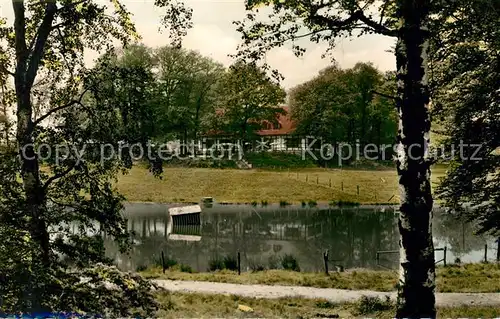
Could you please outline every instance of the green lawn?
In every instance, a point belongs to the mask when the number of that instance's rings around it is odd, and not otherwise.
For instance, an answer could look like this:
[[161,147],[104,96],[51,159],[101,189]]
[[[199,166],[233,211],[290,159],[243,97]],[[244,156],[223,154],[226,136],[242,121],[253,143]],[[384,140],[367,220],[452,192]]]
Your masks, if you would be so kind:
[[[344,272],[333,272],[328,276],[322,273],[308,273],[278,270],[269,270],[258,272],[245,272],[239,275],[235,272],[225,270],[217,272],[205,273],[190,273],[182,272],[175,268],[163,274],[161,268],[152,268],[140,273],[148,278],[160,278],[174,280],[192,280],[246,284],[289,285],[358,290],[394,291],[399,278],[397,272],[393,271],[352,270]],[[444,267],[440,265],[437,269],[437,292],[500,292],[500,264],[466,264],[461,266],[451,265]]]
[[[393,303],[371,298],[352,304],[336,304],[325,300],[317,299],[290,298],[270,299],[245,298],[236,296],[187,293],[177,293],[161,292],[157,294],[157,299],[161,306],[158,316],[160,318],[393,318],[395,312]],[[493,307],[457,307],[453,308],[438,308],[438,318],[494,318],[500,316],[500,309]]]
[[[282,201],[297,203],[304,201],[314,200],[318,202],[341,201],[359,202],[363,204],[374,203],[399,203],[397,178],[395,169],[375,170],[333,169],[321,169],[317,168],[294,170],[260,170],[254,169],[248,170],[226,169],[184,168],[165,168],[163,179],[158,179],[152,176],[148,170],[140,166],[135,166],[127,175],[119,176],[117,188],[129,201],[174,202],[198,202],[202,197],[211,196],[219,202],[249,203],[253,201],[275,203]],[[436,166],[432,177],[434,186],[438,182],[438,178],[444,175],[445,167]]]

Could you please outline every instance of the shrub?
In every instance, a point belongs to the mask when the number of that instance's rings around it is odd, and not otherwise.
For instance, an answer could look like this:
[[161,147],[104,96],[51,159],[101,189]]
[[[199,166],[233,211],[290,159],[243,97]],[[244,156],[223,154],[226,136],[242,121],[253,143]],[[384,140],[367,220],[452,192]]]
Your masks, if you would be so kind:
[[286,169],[314,167],[318,167],[309,157],[305,160],[299,155],[291,153],[279,152],[261,152],[257,153],[246,153],[245,156],[246,160],[255,168],[274,169]]
[[248,265],[251,271],[254,272],[264,271],[265,270],[265,266],[262,264],[254,260],[250,260],[248,263]]
[[180,271],[183,272],[189,273],[193,273],[193,271],[191,267],[191,266],[183,264],[181,264],[180,267]]
[[252,201],[251,204],[253,207],[257,206],[257,201]]
[[146,270],[147,268],[147,266],[143,264],[139,265],[136,267],[136,272],[141,272]]
[[[177,265],[178,263],[177,261],[171,258],[167,257],[165,257],[165,268],[167,269]],[[163,267],[163,265],[161,255],[153,259],[153,265],[157,267]]]
[[287,254],[281,258],[281,264],[283,268],[283,269],[287,270],[296,271],[300,271],[300,268],[297,260],[293,255]]
[[280,261],[277,257],[273,256],[270,256],[268,260],[268,269],[278,269],[279,267]]
[[269,203],[265,200],[262,200],[261,202],[261,206],[267,206],[268,204]]
[[222,270],[224,269],[224,264],[223,260],[217,258],[209,261],[209,271],[213,271]]
[[360,300],[356,303],[355,307],[356,311],[359,315],[363,315],[372,314],[376,312],[386,311],[393,308],[393,304],[387,295],[385,301],[377,297],[372,297],[362,296]]
[[223,258],[223,265],[224,269],[226,269],[234,271],[238,270],[238,266],[237,261],[234,257],[228,255]]

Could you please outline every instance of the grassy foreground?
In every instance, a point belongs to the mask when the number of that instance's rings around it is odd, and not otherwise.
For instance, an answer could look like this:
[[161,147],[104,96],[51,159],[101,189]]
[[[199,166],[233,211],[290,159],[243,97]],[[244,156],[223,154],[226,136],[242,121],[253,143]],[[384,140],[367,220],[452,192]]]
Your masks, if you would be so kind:
[[[394,271],[379,271],[361,270],[341,272],[333,272],[328,276],[322,273],[307,273],[279,270],[269,270],[258,272],[245,272],[239,275],[235,272],[226,270],[208,273],[188,273],[180,271],[175,267],[163,274],[161,268],[151,268],[141,273],[144,277],[151,278],[178,280],[189,280],[247,284],[288,285],[357,290],[371,290],[387,292],[395,290],[399,275]],[[437,292],[500,292],[500,264],[466,264],[461,266],[453,265],[445,267],[437,266]]]
[[[394,318],[394,307],[392,303],[380,299],[368,298],[354,304],[335,304],[324,300],[316,299],[289,298],[273,299],[260,299],[223,295],[214,295],[187,293],[174,293],[162,292],[157,294],[157,299],[162,306],[157,316],[161,318],[319,318]],[[458,307],[454,308],[438,308],[438,318],[494,318],[500,316],[500,309],[492,307]]]
[[[306,168],[298,170],[261,170],[253,169],[249,170],[227,169],[193,168],[177,168],[167,167],[164,171],[163,179],[154,178],[148,170],[140,166],[135,166],[127,175],[119,176],[117,188],[129,201],[174,202],[197,202],[203,197],[208,196],[213,197],[220,202],[245,203],[266,201],[270,203],[277,203],[283,200],[292,203],[313,200],[318,202],[343,201],[366,203],[399,203],[396,169],[371,170]],[[437,183],[439,177],[443,176],[446,168],[441,166],[436,166],[433,170],[432,179],[433,183]]]

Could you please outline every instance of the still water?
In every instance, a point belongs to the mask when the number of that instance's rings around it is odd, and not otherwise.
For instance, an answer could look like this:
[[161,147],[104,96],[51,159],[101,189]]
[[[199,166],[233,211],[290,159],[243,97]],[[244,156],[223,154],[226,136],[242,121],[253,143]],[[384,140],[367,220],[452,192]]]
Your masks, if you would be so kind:
[[[323,267],[323,252],[328,249],[332,267],[338,265],[348,268],[395,269],[398,265],[398,253],[381,254],[378,263],[376,259],[377,251],[389,251],[398,250],[399,233],[397,227],[397,211],[392,207],[363,206],[352,208],[307,207],[295,206],[282,207],[270,205],[265,207],[246,205],[214,205],[210,208],[204,208],[200,216],[200,226],[173,226],[167,210],[173,205],[137,203],[126,205],[124,213],[128,221],[128,229],[135,232],[133,249],[127,254],[120,254],[116,246],[111,239],[105,238],[106,249],[108,256],[113,258],[119,267],[126,270],[134,270],[140,266],[148,266],[161,256],[162,250],[167,257],[187,265],[198,271],[208,270],[210,260],[231,256],[235,257],[239,250],[241,257],[242,270],[247,270],[258,265],[269,267],[286,254],[292,254],[298,261],[301,269],[308,271],[321,271]],[[440,209],[435,209],[433,229],[436,248],[447,246],[447,263],[453,263],[457,257],[463,262],[481,262],[484,258],[485,243],[488,245],[488,259],[493,260],[496,256],[496,244],[492,238],[474,235],[472,225],[458,221],[442,213]],[[436,251],[436,260],[443,259],[443,251]]]

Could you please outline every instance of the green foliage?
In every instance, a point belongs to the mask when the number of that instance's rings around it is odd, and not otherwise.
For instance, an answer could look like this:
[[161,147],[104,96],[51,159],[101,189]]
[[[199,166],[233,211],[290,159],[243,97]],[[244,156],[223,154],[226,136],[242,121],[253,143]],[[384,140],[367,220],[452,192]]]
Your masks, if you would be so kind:
[[460,1],[447,10],[464,12],[462,19],[437,20],[434,28],[442,30],[442,37],[434,41],[432,46],[433,72],[432,84],[435,102],[434,117],[438,119],[444,137],[439,148],[439,153],[452,162],[451,168],[437,191],[438,195],[454,215],[479,222],[479,232],[500,233],[500,123],[499,119],[500,83],[500,58],[498,54],[500,47],[498,22],[500,18],[500,9],[497,2],[488,0]]
[[[122,253],[129,248],[130,239],[121,211],[124,198],[115,192],[114,177],[131,166],[130,158],[115,158],[102,162],[96,145],[144,142],[152,135],[152,109],[149,103],[152,75],[148,68],[150,62],[143,47],[132,46],[133,55],[112,51],[115,40],[125,45],[138,38],[130,13],[120,1],[113,1],[109,7],[96,1],[58,0],[49,2],[13,1],[14,22],[11,27],[0,17],[0,78],[3,105],[15,105],[16,141],[19,148],[27,150],[27,156],[18,157],[18,151],[7,147],[0,154],[0,236],[1,312],[75,311],[109,317],[151,317],[157,309],[151,291],[152,285],[139,276],[121,272],[113,267],[105,266],[110,261],[105,258],[102,237],[88,235],[105,232],[116,240]],[[165,10],[162,22],[178,40],[189,26],[190,10],[180,4],[159,0],[154,5]],[[103,55],[94,68],[89,69],[84,62],[84,51],[93,50]],[[51,151],[45,158],[30,156],[31,144],[37,149],[43,144],[51,146]],[[68,145],[67,151],[56,158],[56,145]],[[16,81],[7,79],[12,73]]]
[[193,269],[189,265],[181,264],[180,267],[180,271],[182,272],[189,273],[193,273]]
[[209,271],[214,271],[227,269],[228,270],[236,271],[238,269],[237,260],[233,256],[227,255],[222,258],[215,258],[210,260],[209,263]]
[[223,258],[224,269],[233,270],[231,271],[236,271],[238,268],[237,259],[232,256],[231,256],[228,255]]
[[252,168],[275,169],[280,168],[284,169],[305,168],[314,167],[318,166],[312,161],[312,158],[308,157],[304,159],[299,155],[291,153],[279,152],[249,152],[245,154],[245,158],[248,163],[252,164]]
[[218,258],[214,258],[209,261],[209,271],[213,271],[222,270],[224,269],[224,262],[222,259]]
[[[348,143],[354,146],[358,141],[362,145],[373,143],[379,145],[392,143],[395,137],[396,129],[396,114],[393,101],[375,94],[374,91],[382,91],[389,95],[394,95],[395,87],[395,75],[391,73],[383,74],[370,64],[358,63],[351,69],[343,70],[336,66],[328,67],[320,72],[317,77],[292,89],[290,95],[290,104],[292,111],[292,118],[298,123],[295,133],[302,136],[310,135],[320,138],[336,147],[340,147],[340,143]],[[370,154],[374,159],[378,156]],[[341,150],[336,149],[335,154]]]
[[282,266],[284,270],[295,271],[300,272],[300,268],[297,260],[294,256],[289,254],[285,254],[281,259],[281,266]]
[[213,113],[210,122],[214,130],[221,131],[243,139],[243,142],[254,135],[256,131],[263,128],[266,123],[277,124],[277,119],[279,114],[283,114],[284,110],[278,106],[283,103],[286,95],[285,91],[276,83],[269,78],[264,71],[254,64],[246,64],[242,62],[237,62],[230,67],[220,82],[218,88],[217,112]]
[[394,308],[394,304],[393,304],[388,296],[387,296],[385,300],[375,297],[362,296],[362,298],[355,304],[355,309],[358,315],[365,315],[390,310]]
[[205,168],[228,169],[238,169],[237,163],[233,160],[225,159],[209,159],[211,158],[203,159],[181,159],[183,160],[173,158],[172,160],[166,161],[166,165],[170,167],[175,167],[198,168]]

